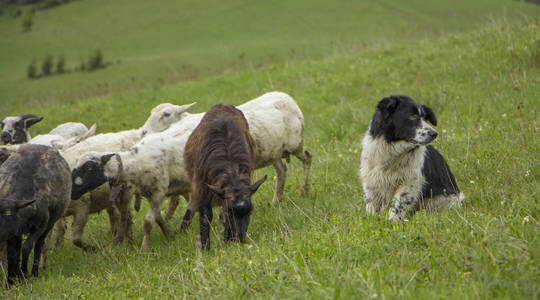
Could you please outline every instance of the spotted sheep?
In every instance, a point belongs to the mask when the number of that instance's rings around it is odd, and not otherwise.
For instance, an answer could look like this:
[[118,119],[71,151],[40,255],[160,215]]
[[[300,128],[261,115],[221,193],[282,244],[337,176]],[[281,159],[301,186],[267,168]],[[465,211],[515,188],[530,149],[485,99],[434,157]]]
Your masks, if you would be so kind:
[[[27,265],[30,252],[34,248],[34,256],[32,268],[32,276],[38,276],[39,262],[45,239],[54,224],[64,213],[70,200],[71,188],[71,175],[68,165],[58,151],[50,147],[40,145],[26,144],[18,147],[0,167],[0,242],[7,242],[8,262],[8,270],[7,279],[8,285],[13,283],[15,279],[28,277],[28,270]],[[22,244],[22,235],[27,235],[26,240]]]
[[221,217],[224,227],[224,240],[235,240],[244,241],[248,227],[253,206],[251,198],[262,183],[266,180],[266,176],[251,185],[251,174],[255,166],[255,143],[250,135],[248,123],[241,111],[230,105],[218,104],[206,113],[187,141],[184,154],[184,163],[191,184],[192,196],[191,208],[199,212],[201,245],[202,250],[210,248],[209,233],[213,216],[212,207],[217,206],[221,207]]

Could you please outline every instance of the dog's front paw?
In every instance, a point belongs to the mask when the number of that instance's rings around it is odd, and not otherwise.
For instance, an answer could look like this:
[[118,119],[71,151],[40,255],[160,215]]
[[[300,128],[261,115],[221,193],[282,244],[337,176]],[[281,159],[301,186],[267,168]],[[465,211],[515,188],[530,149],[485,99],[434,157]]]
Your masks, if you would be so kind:
[[395,209],[391,209],[389,213],[388,219],[393,222],[402,221],[408,221],[407,213],[403,210]]

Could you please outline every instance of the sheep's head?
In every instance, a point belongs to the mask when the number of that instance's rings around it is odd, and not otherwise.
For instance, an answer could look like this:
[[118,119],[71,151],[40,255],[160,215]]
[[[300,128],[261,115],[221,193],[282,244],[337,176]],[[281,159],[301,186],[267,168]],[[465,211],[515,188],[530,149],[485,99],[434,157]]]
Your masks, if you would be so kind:
[[167,129],[172,124],[182,119],[188,109],[192,107],[195,103],[184,105],[176,105],[168,103],[162,103],[152,109],[150,117],[148,119],[141,129],[143,137],[148,133],[152,133],[161,132]]
[[0,125],[2,129],[1,139],[4,144],[19,144],[28,142],[31,138],[27,130],[30,127],[44,118],[42,117],[31,114],[25,114],[18,117],[6,117],[0,121]]
[[250,183],[249,175],[245,176],[236,176],[232,177],[226,176],[219,176],[213,185],[207,185],[207,188],[218,196],[223,202],[220,219],[224,226],[224,238],[226,241],[233,240],[244,242],[250,219],[250,216],[253,209],[253,205],[250,197],[255,193],[261,184],[268,178],[265,176],[253,184]]
[[77,161],[76,167],[72,171],[72,192],[71,199],[74,200],[78,199],[85,193],[93,190],[107,182],[117,179],[122,169],[122,163],[119,155],[114,153],[105,153],[89,152],[80,157]]
[[9,199],[0,199],[0,243],[5,241],[11,238],[17,234],[19,225],[17,219],[17,212],[21,209],[35,202],[35,200],[27,200],[17,201]]

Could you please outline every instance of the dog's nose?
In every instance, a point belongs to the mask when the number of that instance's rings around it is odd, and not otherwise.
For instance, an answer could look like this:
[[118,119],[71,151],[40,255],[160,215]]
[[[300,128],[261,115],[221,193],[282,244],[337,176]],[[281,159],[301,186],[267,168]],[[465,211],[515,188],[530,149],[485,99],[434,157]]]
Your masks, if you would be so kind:
[[11,141],[10,136],[11,135],[7,132],[2,132],[1,139],[1,141],[7,144],[8,143]]
[[438,136],[438,133],[436,131],[432,130],[431,129],[428,133],[431,138],[434,139]]

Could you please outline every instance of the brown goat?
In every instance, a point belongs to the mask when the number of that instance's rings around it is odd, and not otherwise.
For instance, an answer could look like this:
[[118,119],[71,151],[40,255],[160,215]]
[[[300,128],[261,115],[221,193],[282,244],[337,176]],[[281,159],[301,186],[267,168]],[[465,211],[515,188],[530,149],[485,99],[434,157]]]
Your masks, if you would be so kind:
[[213,217],[212,206],[221,206],[221,220],[224,226],[224,237],[226,241],[235,240],[244,241],[253,207],[251,197],[262,183],[266,180],[266,176],[251,185],[251,173],[255,166],[254,148],[255,144],[249,132],[249,126],[242,112],[231,105],[218,104],[206,113],[187,141],[184,154],[184,162],[192,188],[192,209],[200,212],[200,224],[201,246],[202,250],[210,248],[209,236],[211,223]]

